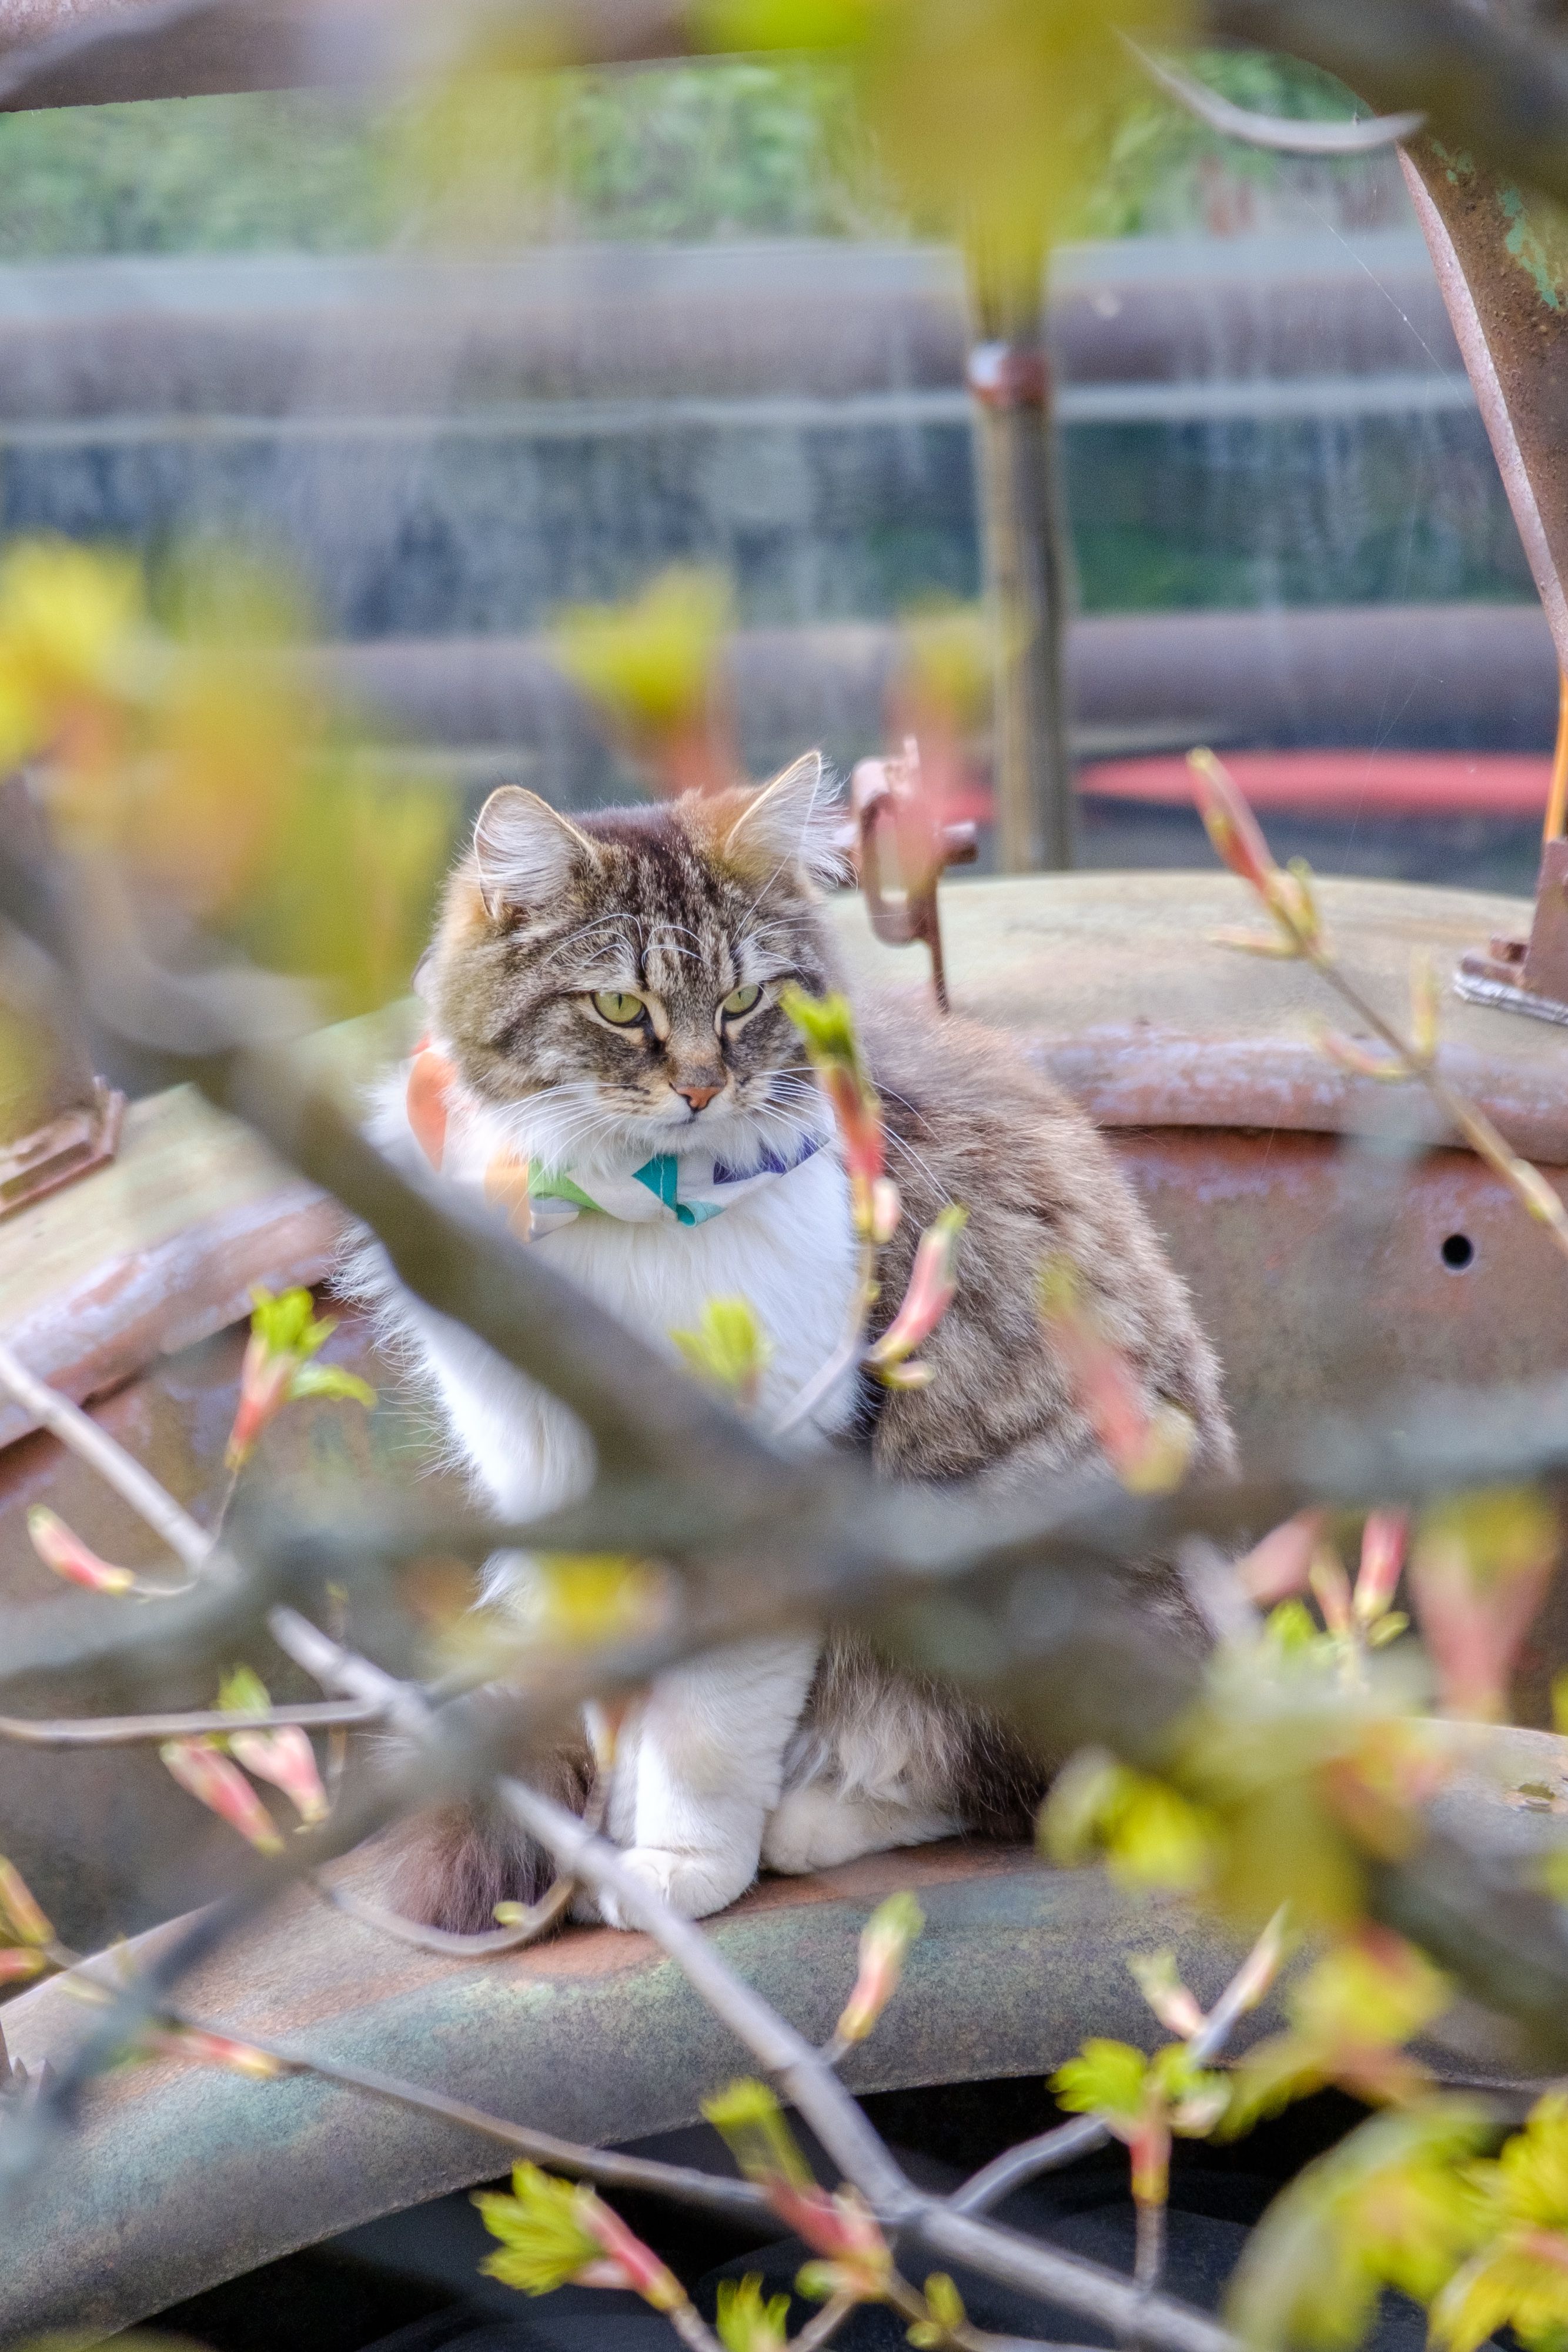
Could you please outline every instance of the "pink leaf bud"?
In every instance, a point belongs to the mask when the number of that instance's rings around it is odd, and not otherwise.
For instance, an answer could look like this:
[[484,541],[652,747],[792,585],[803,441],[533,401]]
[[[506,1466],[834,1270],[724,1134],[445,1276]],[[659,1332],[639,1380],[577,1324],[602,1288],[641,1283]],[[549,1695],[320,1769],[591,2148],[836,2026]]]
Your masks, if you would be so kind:
[[1148,1956],[1139,1955],[1130,1958],[1127,1964],[1152,2011],[1167,2031],[1186,2041],[1198,2032],[1205,2022],[1205,2014],[1195,1997],[1176,1973],[1174,1955],[1169,1950]]
[[41,1975],[48,1966],[46,1954],[35,1948],[0,1948],[0,1985],[31,1980]]
[[1338,1553],[1326,1544],[1319,1546],[1311,1564],[1308,1580],[1310,1588],[1320,1607],[1327,1632],[1338,1638],[1350,1633],[1354,1620],[1352,1595],[1348,1576]]
[[298,1360],[290,1354],[275,1354],[259,1334],[253,1334],[246,1347],[242,1365],[240,1395],[226,1449],[225,1461],[230,1470],[240,1468],[248,1458],[259,1436],[285,1402]]
[[57,1575],[87,1590],[108,1594],[124,1594],[135,1591],[137,1580],[132,1570],[107,1562],[90,1549],[54,1511],[39,1505],[27,1511],[27,1533],[38,1556]]
[[1404,1560],[1408,1522],[1405,1512],[1389,1511],[1369,1513],[1364,1524],[1354,1597],[1354,1614],[1359,1624],[1368,1625],[1385,1613],[1395,1598]]
[[890,1897],[878,1906],[862,1932],[859,1947],[859,1973],[836,2030],[838,2039],[848,2043],[862,2041],[871,2033],[899,1985],[908,1950],[924,1929],[924,1916],[914,1895],[904,1891]]
[[769,2200],[792,2231],[831,2266],[834,2274],[831,2291],[862,2301],[878,2301],[884,2293],[892,2270],[890,2250],[873,2216],[852,2188],[832,2194],[814,2184],[805,2190],[785,2183],[768,2184]]
[[231,1735],[228,1743],[232,1754],[246,1769],[279,1789],[287,1797],[307,1826],[325,1820],[329,1808],[309,1739],[298,1727],[284,1727],[272,1733],[243,1732]]
[[1326,1516],[1322,1511],[1310,1510],[1297,1515],[1271,1531],[1239,1563],[1237,1572],[1249,1598],[1262,1609],[1305,1590],[1312,1561],[1321,1541]]
[[46,1948],[54,1941],[55,1930],[19,1872],[5,1859],[0,1856],[0,1925],[25,1945]]
[[884,1178],[884,1142],[880,1102],[864,1064],[849,1004],[841,994],[814,998],[793,985],[782,992],[779,1004],[800,1033],[809,1059],[833,1111],[851,1190],[852,1210],[857,1233],[864,1239],[874,1240],[880,1227],[884,1227],[897,1196],[878,1195],[875,1188]]
[[1113,1472],[1132,1492],[1167,1492],[1180,1482],[1196,1444],[1197,1430],[1189,1416],[1162,1399],[1151,1408],[1126,1358],[1105,1335],[1084,1297],[1079,1269],[1063,1255],[1047,1260],[1040,1269],[1038,1296],[1040,1317],[1075,1403],[1088,1423]]
[[156,2054],[221,2067],[256,2081],[277,2079],[291,2070],[285,2062],[265,2051],[233,2038],[199,2028],[175,2023],[150,2028],[140,2044],[148,2054]]
[[1288,1906],[1282,1905],[1269,1922],[1227,1990],[1239,2013],[1246,2013],[1258,2006],[1270,1990],[1284,1957]]
[[868,1351],[866,1360],[873,1370],[903,1363],[935,1330],[956,1296],[958,1236],[967,1220],[967,1211],[951,1204],[922,1233],[906,1293],[892,1325]]
[[[585,2228],[603,2248],[607,2261],[620,2274],[615,2283],[629,2288],[657,2310],[667,2313],[686,2303],[686,2293],[674,2273],[607,2204],[592,2194],[580,2200],[580,2210]],[[597,2284],[579,2273],[580,2284]]]
[[159,1751],[162,1760],[179,1784],[245,1837],[257,1851],[275,1853],[283,1850],[284,1840],[242,1772],[205,1739],[178,1739],[162,1743]]
[[1271,879],[1280,871],[1261,830],[1242,792],[1225,765],[1207,748],[1190,751],[1187,762],[1200,814],[1217,855],[1226,866],[1267,899]]
[[902,1217],[902,1202],[897,1187],[892,1179],[883,1176],[876,1180],[871,1186],[871,1238],[876,1246],[884,1246],[893,1239]]
[[1542,1497],[1526,1490],[1499,1490],[1465,1496],[1425,1516],[1411,1556],[1410,1584],[1422,1634],[1438,1679],[1445,1711],[1490,1721],[1506,1717],[1509,1679],[1515,1659],[1545,1594],[1560,1540],[1555,1511]]

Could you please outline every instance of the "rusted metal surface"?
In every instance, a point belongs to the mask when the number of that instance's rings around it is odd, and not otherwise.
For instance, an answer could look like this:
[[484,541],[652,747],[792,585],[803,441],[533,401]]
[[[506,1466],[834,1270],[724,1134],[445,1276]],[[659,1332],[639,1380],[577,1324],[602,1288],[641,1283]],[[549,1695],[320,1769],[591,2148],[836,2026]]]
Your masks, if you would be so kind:
[[[0,2341],[52,2327],[118,2328],[304,2244],[502,2170],[496,2146],[347,2092],[297,2078],[261,2087],[225,2074],[158,2063],[99,2082],[87,2101],[80,2131],[10,2225],[0,2286]],[[740,2047],[645,1938],[589,1929],[479,1967],[411,1951],[298,1895],[188,1980],[183,1998],[204,2020],[402,2076],[577,2141],[616,2142],[697,2120],[697,2101],[746,2063]],[[857,1932],[873,1904],[899,1886],[916,1889],[927,1923],[894,2004],[844,2072],[862,2091],[1048,2073],[1092,2032],[1146,2042],[1150,2019],[1124,1963],[1128,1953],[1172,1947],[1199,1998],[1212,2000],[1237,1955],[1222,1937],[1174,1901],[1120,1895],[1099,1873],[1055,1873],[1013,1849],[939,1847],[876,1857],[815,1879],[765,1882],[711,1928],[725,1958],[810,2037],[826,2037],[853,1974]],[[1448,1824],[1520,1850],[1550,1837],[1556,1822],[1511,1809],[1500,1795],[1525,1778],[1563,1780],[1563,1744],[1538,1734],[1503,1733],[1442,1801]],[[16,1999],[2,2011],[12,2053],[31,2069],[78,2043],[93,2017],[57,1984]],[[1450,2081],[1512,2079],[1520,2059],[1496,2030],[1460,2014],[1428,2053]],[[1277,2021],[1268,2009],[1249,2021],[1244,2041]]]
[[117,1149],[125,1108],[124,1096],[95,1077],[86,1102],[70,1108],[0,1147],[0,1216],[11,1215],[111,1160]]
[[[51,2186],[10,2226],[0,2286],[0,2342],[54,2326],[118,2326],[321,2236],[504,2169],[504,2152],[427,2120],[307,2082],[257,2086],[206,2071],[157,2065],[99,2085]],[[300,1896],[189,1984],[192,2011],[399,2074],[580,2141],[622,2140],[697,2119],[697,2101],[746,2064],[741,2048],[643,1938],[589,1930],[482,1967],[415,1954]],[[857,1932],[877,1899],[902,1885],[917,1889],[928,1923],[896,2003],[847,2072],[866,2090],[1041,2072],[1061,2060],[1088,2031],[1131,2036],[1147,2030],[1123,1953],[1176,1943],[1204,1996],[1218,1990],[1228,1958],[1170,1905],[1118,1896],[1096,1876],[1046,1872],[1022,1853],[938,1849],[877,1858],[817,1880],[768,1882],[713,1927],[720,1951],[770,2000],[815,2039],[829,2032],[852,1976]],[[62,1990],[48,1987],[0,2011],[13,2052],[31,2067],[77,2040],[91,2019]]]
[[[1557,207],[1490,176],[1434,138],[1420,138],[1402,152],[1402,165],[1554,642],[1560,672],[1568,678],[1568,246]],[[1489,950],[1474,949],[1462,959],[1455,986],[1468,999],[1568,1024],[1568,845],[1549,838],[1543,845],[1534,917],[1527,933],[1493,937]]]
[[[1113,1128],[1228,1129],[1324,1134],[1385,1133],[1392,1118],[1416,1141],[1448,1140],[1418,1088],[1395,1090],[1343,1074],[1317,1047],[1317,1030],[1335,1003],[1305,964],[1244,956],[1208,942],[1211,930],[1256,919],[1247,887],[1226,874],[1135,873],[955,881],[943,895],[944,932],[955,1008],[1013,1032],[1101,1124]],[[1328,929],[1348,967],[1392,1017],[1405,1016],[1413,950],[1428,950],[1445,984],[1474,940],[1517,928],[1529,907],[1507,897],[1390,883],[1325,880],[1319,886]],[[1479,1007],[1449,1002],[1443,1012],[1442,1066],[1455,1083],[1484,1105],[1516,1148],[1551,1165],[1568,1165],[1568,1065],[1552,1033]],[[848,909],[841,938],[857,972],[895,986],[915,984],[906,961],[869,940]]]
[[[279,1166],[240,1126],[212,1112],[189,1088],[134,1104],[125,1117],[123,1146],[115,1161],[0,1223],[0,1292],[6,1339],[34,1370],[78,1401],[99,1395],[161,1356],[222,1328],[246,1311],[251,1286],[319,1281],[331,1263],[341,1218],[323,1195]],[[0,1448],[34,1425],[22,1407],[0,1404]]]
[[1433,138],[1420,138],[1403,151],[1404,171],[1555,643],[1560,668],[1568,665],[1568,246],[1554,217],[1540,200],[1478,169],[1470,157],[1453,153]]

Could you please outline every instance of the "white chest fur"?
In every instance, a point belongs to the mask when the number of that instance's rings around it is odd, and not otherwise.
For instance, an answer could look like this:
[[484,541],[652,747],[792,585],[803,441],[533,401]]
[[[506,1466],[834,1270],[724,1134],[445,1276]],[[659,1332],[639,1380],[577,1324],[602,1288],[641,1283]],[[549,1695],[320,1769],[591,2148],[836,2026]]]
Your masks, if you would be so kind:
[[[590,1213],[532,1244],[560,1272],[648,1342],[675,1358],[671,1330],[695,1328],[706,1303],[716,1297],[746,1297],[773,1349],[762,1388],[758,1419],[766,1427],[832,1352],[844,1329],[856,1271],[847,1181],[831,1147],[711,1220],[692,1228],[672,1223],[633,1224]],[[504,1364],[468,1333],[426,1309],[394,1285],[388,1272],[369,1281],[390,1320],[435,1388],[456,1451],[498,1511],[521,1519],[583,1493],[591,1477],[591,1451],[580,1424],[542,1391]],[[378,1142],[402,1164],[424,1171],[424,1161],[409,1129],[401,1082],[392,1082],[382,1095],[371,1128]],[[852,1383],[847,1379],[812,1417],[818,1441],[842,1424],[852,1405]]]

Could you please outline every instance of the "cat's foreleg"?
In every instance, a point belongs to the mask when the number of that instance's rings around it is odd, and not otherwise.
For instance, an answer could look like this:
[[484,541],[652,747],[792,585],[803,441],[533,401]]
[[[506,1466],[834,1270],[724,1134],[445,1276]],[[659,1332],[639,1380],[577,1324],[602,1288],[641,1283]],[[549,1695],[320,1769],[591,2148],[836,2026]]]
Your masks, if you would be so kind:
[[[779,1800],[785,1756],[810,1689],[820,1649],[816,1636],[790,1636],[745,1643],[716,1650],[660,1676],[652,1687],[615,1772],[611,1811],[611,1832],[627,1846],[624,1863],[684,1917],[701,1917],[728,1906],[751,1884],[758,1866],[764,1825]],[[626,1925],[612,1898],[602,1898],[598,1911],[609,1925]]]

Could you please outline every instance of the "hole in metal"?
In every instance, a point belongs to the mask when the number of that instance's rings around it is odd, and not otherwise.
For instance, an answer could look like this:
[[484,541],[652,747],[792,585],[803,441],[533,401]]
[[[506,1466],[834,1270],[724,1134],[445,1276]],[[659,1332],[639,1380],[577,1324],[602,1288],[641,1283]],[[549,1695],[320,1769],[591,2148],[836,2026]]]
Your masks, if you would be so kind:
[[1440,1254],[1445,1266],[1455,1273],[1466,1270],[1474,1263],[1475,1246],[1469,1237],[1462,1233],[1453,1233],[1445,1238],[1440,1246]]

